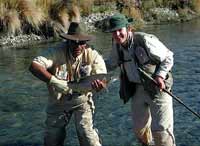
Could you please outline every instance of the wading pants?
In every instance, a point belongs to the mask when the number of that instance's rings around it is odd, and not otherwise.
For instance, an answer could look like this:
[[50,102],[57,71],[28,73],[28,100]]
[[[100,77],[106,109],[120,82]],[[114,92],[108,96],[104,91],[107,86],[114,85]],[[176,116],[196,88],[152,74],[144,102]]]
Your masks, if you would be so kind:
[[136,88],[136,92],[132,100],[132,104],[131,105],[132,111],[133,129],[136,136],[138,138],[140,142],[145,144],[149,144],[153,142],[155,146],[175,146],[175,140],[173,132],[173,112],[172,97],[167,94],[168,93],[160,92],[162,93],[160,97],[152,100],[148,94],[144,89],[142,85],[137,85]]
[[57,114],[47,114],[46,125],[45,135],[44,140],[44,145],[47,146],[63,146],[66,135],[66,129],[65,129],[69,122],[72,115],[73,113],[74,117],[75,125],[80,145],[81,146],[101,146],[99,137],[96,130],[93,127],[93,114],[94,108],[93,110],[92,105],[89,100],[88,102],[86,102],[82,105],[73,111],[68,113],[65,113],[65,116],[63,113]]

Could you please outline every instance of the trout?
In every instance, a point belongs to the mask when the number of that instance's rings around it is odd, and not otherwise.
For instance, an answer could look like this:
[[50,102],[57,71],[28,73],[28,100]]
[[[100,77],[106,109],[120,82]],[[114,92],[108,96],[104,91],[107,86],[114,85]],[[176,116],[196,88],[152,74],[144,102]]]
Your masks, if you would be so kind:
[[82,93],[93,92],[96,90],[94,89],[93,89],[91,85],[92,81],[97,80],[97,79],[103,82],[103,87],[106,88],[108,83],[112,80],[114,81],[114,80],[110,74],[94,74],[96,75],[92,75],[81,78],[76,82],[77,81],[69,82],[68,81],[68,85],[69,89],[73,90],[70,92],[77,92]]

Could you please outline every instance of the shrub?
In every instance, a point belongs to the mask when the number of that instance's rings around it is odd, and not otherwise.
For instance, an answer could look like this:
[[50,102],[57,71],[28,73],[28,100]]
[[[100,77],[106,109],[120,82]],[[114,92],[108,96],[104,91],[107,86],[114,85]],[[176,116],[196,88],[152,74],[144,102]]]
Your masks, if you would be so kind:
[[192,4],[191,4],[193,9],[195,9],[193,10],[200,14],[200,0],[192,0]]
[[92,8],[94,5],[94,1],[92,0],[83,0],[85,1],[80,1],[78,4],[81,10],[80,10],[82,14],[83,15],[87,16],[88,15],[91,13],[92,9]]
[[143,2],[142,6],[144,11],[147,11],[152,8],[156,7],[156,4],[154,0],[146,0],[148,1],[143,1]]

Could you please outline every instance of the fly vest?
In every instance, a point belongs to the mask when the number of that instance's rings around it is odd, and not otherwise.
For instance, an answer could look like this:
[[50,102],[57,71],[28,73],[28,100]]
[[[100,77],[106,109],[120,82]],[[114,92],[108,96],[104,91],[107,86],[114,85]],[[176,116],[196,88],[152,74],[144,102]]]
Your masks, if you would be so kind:
[[77,61],[74,62],[73,63],[71,55],[72,56],[71,52],[67,52],[66,54],[67,58],[66,57],[67,63],[66,62],[68,74],[69,81],[74,81],[78,82],[80,78],[87,76],[89,76],[91,73],[91,67],[92,51],[90,48],[87,48],[87,50],[84,50],[84,51]]
[[[156,73],[160,66],[161,61],[154,59],[155,58],[151,57],[150,50],[146,45],[144,38],[145,33],[136,33],[133,41],[134,42],[133,49],[135,60],[140,68],[142,69],[147,73],[154,78],[156,75]],[[140,74],[140,78],[145,90],[148,92],[152,99],[160,97],[163,92],[161,92],[159,88],[150,80],[145,76],[142,74]],[[165,80],[164,78],[165,85],[167,90],[171,90],[173,84],[173,80],[172,75],[170,70],[167,74]]]
[[[155,59],[152,57],[151,56],[149,48],[146,45],[144,38],[145,33],[140,33],[138,32],[134,34],[134,38],[131,38],[131,44],[130,42],[131,48],[130,46],[129,51],[136,64],[136,66],[141,68],[142,69],[147,73],[154,78],[159,67],[161,62],[160,61]],[[121,73],[120,92],[120,97],[125,101],[123,102],[127,102],[131,96],[133,96],[135,92],[134,83],[130,83],[130,81],[128,81],[127,75],[123,73],[122,68],[122,67],[121,68]],[[153,82],[143,75],[142,74],[138,74],[140,75],[141,84],[145,87],[143,88],[148,92],[152,99],[153,99],[160,96],[162,93],[159,89]],[[169,90],[171,89],[173,82],[173,80],[171,72],[168,72],[168,73],[165,80],[166,89]],[[120,60],[122,63],[120,66],[123,66],[123,55],[123,51],[119,51],[119,47],[117,47],[118,52]],[[127,88],[126,86],[127,90],[122,87],[125,83],[128,87]],[[122,81],[125,77],[126,81]],[[130,92],[130,87],[132,88]],[[127,93],[122,93],[125,92]]]

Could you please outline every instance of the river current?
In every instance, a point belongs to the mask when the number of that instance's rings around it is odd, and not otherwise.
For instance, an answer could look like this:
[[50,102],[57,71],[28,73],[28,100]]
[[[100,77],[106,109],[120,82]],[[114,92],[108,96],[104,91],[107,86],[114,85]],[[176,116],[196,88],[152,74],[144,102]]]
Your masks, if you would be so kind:
[[[43,143],[43,137],[45,114],[45,110],[48,94],[45,84],[34,77],[31,74],[28,70],[31,60],[41,52],[49,47],[54,47],[57,43],[45,43],[47,44],[31,45],[21,48],[0,48],[0,146],[41,146]],[[174,64],[173,71],[174,79],[173,94],[181,98],[183,102],[197,112],[200,113],[200,61],[198,60],[200,57],[200,20],[193,21],[180,24],[176,24],[151,26],[142,30],[146,32],[155,34],[167,46],[174,52]],[[139,146],[132,131],[130,112],[130,103],[124,105],[120,99],[118,93],[119,81],[110,84],[107,91],[102,91],[95,96],[95,101],[96,109],[94,125],[97,127],[103,141],[104,146]],[[174,99],[174,130],[177,146],[200,146],[200,120],[176,101]],[[98,40],[91,44],[106,58],[111,47],[111,35],[99,32],[95,34]],[[75,130],[75,127],[72,120],[67,128],[68,130],[65,146],[78,146],[78,142]]]

